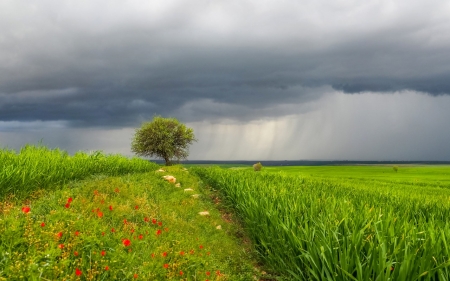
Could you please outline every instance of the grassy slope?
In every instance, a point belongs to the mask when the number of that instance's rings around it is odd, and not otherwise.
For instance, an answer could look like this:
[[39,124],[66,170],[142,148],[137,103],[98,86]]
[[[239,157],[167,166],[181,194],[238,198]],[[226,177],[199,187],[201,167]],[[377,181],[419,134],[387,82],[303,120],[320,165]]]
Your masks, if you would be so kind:
[[[26,215],[20,209],[25,205],[4,201],[0,203],[0,280],[12,280],[16,279],[37,280],[41,277],[50,280],[132,280],[135,276],[142,280],[252,280],[258,273],[249,257],[249,247],[241,245],[234,236],[239,227],[222,219],[221,214],[210,199],[211,192],[204,188],[195,177],[177,167],[170,167],[170,174],[175,176],[181,184],[181,189],[161,179],[162,173],[154,172],[116,177],[99,177],[68,185],[57,191],[37,191],[31,198],[36,198],[26,202],[32,210]],[[211,216],[201,217],[198,212],[208,210]],[[123,246],[123,239],[130,239],[131,246]],[[68,208],[64,207],[69,197],[74,199]],[[195,191],[184,192],[184,188],[191,188]],[[77,268],[82,272],[80,276],[75,275]],[[191,194],[201,194],[197,200]],[[153,218],[163,225],[152,223]],[[221,231],[215,228],[221,224]],[[58,232],[62,232],[62,236],[58,238]]]
[[154,163],[138,158],[129,159],[121,155],[117,155],[105,154],[100,151],[90,153],[78,152],[72,156],[60,149],[50,149],[44,146],[25,145],[19,152],[4,149],[0,149],[0,200],[6,196],[14,196],[17,198],[25,198],[36,189],[57,188],[68,182],[76,180],[80,180],[94,174],[102,174],[112,176],[117,176],[131,173],[151,171],[158,169],[158,165]]

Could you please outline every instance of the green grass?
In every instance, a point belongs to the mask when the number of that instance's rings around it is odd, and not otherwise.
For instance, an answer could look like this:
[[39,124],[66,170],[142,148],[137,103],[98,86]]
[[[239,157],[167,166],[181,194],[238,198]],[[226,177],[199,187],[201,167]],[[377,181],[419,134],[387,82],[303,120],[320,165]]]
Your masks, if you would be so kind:
[[[386,165],[368,166],[354,166],[337,165],[333,166],[283,166],[263,167],[264,173],[281,173],[286,175],[301,176],[307,178],[332,181],[354,185],[387,186],[385,185],[412,186],[410,187],[418,186],[450,188],[450,166],[440,165],[431,165],[417,166],[411,165],[399,166],[398,172],[393,171],[393,166]],[[244,167],[231,164],[223,168],[241,169],[250,171],[254,168],[248,166]]]
[[[138,158],[128,159],[119,155],[105,155],[99,151],[89,154],[79,152],[72,156],[58,149],[52,150],[42,146],[26,146],[18,153],[7,150],[0,150],[0,280],[251,280],[263,274],[252,257],[254,252],[237,220],[229,220],[234,216],[226,212],[215,192],[205,187],[203,183],[180,166],[164,167],[165,172],[156,171],[160,166]],[[175,175],[179,187],[162,179],[162,175]],[[206,210],[210,212],[208,216],[202,216],[198,213]]]
[[279,173],[278,168],[265,167],[263,172],[254,172],[249,169],[239,170],[212,168],[191,168],[195,173],[211,186],[220,190],[232,204],[242,220],[261,257],[269,267],[289,280],[450,280],[450,249],[448,243],[450,236],[450,191],[447,187],[448,167],[400,167],[397,174],[389,167],[340,167],[302,167],[282,168],[285,172]]
[[374,181],[419,183],[424,183],[428,185],[440,185],[443,187],[450,187],[450,166],[431,165],[427,166],[399,166],[398,173],[394,171],[392,166],[379,165],[381,166],[301,166],[279,167],[265,167],[265,171],[270,172],[281,172],[293,175],[299,175],[316,178],[332,178],[344,180],[353,179],[358,179],[368,181]]
[[[251,259],[251,247],[241,245],[234,236],[238,225],[224,222],[222,215],[211,200],[211,193],[193,176],[179,167],[170,167],[167,172],[134,173],[118,177],[99,176],[82,181],[67,183],[59,189],[43,191],[25,202],[4,200],[0,206],[0,280],[135,280],[135,276],[140,280],[250,280],[259,275]],[[181,187],[176,186],[163,180],[162,175],[174,175]],[[206,210],[210,212],[210,216],[202,216],[198,213]],[[30,207],[30,213],[24,213],[22,208],[26,206]],[[124,245],[125,238],[131,242],[129,246]],[[201,194],[197,199],[192,194]],[[191,187],[194,191],[183,191]],[[76,275],[78,269],[80,276]]]
[[98,151],[90,154],[79,152],[70,157],[67,152],[57,149],[49,149],[43,146],[37,146],[27,145],[17,153],[11,150],[0,150],[0,198],[7,196],[14,196],[18,198],[24,198],[36,190],[51,188],[57,188],[70,181],[83,179],[95,174],[102,174],[114,176],[138,172],[145,172],[155,170],[159,167],[154,163],[137,158],[129,159],[120,155],[106,155]]
[[[139,159],[128,159],[119,155],[77,153],[73,157],[62,151],[26,145],[19,153],[6,150],[0,151],[0,274],[0,280],[324,280],[450,280],[450,249],[447,242],[450,237],[450,168],[443,166],[400,166],[397,173],[390,166],[264,167],[262,172],[254,172],[252,167],[227,165],[223,168],[192,167],[187,171],[178,166],[164,168],[166,172],[156,172],[158,165]],[[181,188],[163,180],[162,175],[174,175]],[[274,275],[265,274],[255,260],[255,254]],[[210,216],[200,216],[199,212],[209,210]]]

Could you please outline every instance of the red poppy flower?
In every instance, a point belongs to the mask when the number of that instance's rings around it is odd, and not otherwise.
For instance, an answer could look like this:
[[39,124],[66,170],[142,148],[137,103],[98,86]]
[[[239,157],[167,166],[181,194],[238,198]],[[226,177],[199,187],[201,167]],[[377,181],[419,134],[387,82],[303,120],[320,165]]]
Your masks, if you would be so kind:
[[149,218],[145,217],[144,220],[145,222],[149,222]]
[[168,228],[164,228],[164,229],[167,233],[169,229]]
[[190,254],[194,254],[194,250],[192,248],[190,251]]
[[168,264],[164,264],[163,267],[167,269],[169,266]]
[[98,195],[98,193],[99,195],[98,190],[94,190],[94,195]]
[[117,193],[119,193],[119,189],[117,188],[116,187],[114,191]]
[[180,270],[179,274],[182,275],[183,275],[183,272]]
[[101,253],[102,256],[105,256],[106,255],[106,251],[102,250]]
[[82,272],[83,271],[81,271],[77,268],[76,267],[76,272],[75,273],[77,276],[81,276]]
[[64,233],[60,232],[55,235],[59,238],[61,238],[63,234]]
[[162,256],[165,257],[167,256],[167,252],[163,252]]
[[105,266],[105,271],[109,270],[109,266]]
[[127,224],[128,223],[126,219],[124,219],[123,222],[125,224]]
[[103,217],[103,213],[100,211],[98,211],[97,214],[98,217],[101,218]]
[[22,208],[22,212],[26,214],[30,212],[31,208],[28,206],[26,206]]
[[123,241],[122,242],[125,247],[130,246],[131,242],[129,239],[123,239]]
[[138,238],[141,240],[143,239],[143,235],[141,233]]
[[199,248],[202,249],[203,249],[203,245],[200,245]]
[[151,257],[154,258],[155,256],[154,252],[153,254],[152,252]]
[[70,203],[66,203],[68,204],[65,204],[65,208],[70,208]]
[[161,226],[162,226],[162,222],[158,222],[158,225]]
[[60,244],[59,243],[58,248],[63,249],[64,248],[64,244]]
[[135,207],[136,210],[140,208],[139,207],[137,204]]
[[67,203],[69,203],[70,204],[73,200],[70,196],[67,201]]
[[102,232],[102,236],[106,235],[105,234],[105,232]]
[[78,256],[80,254],[76,251],[74,251],[74,256]]
[[184,255],[185,254],[183,250],[182,252],[181,250],[180,255]]
[[41,227],[45,227],[45,223],[43,221],[41,224]]
[[157,236],[161,234],[161,230],[158,229],[156,232],[156,234]]
[[112,227],[111,232],[115,232],[115,229],[113,228]]
[[131,229],[130,232],[133,233],[136,231],[133,229]]
[[220,270],[217,270],[216,273],[216,275],[221,276]]
[[157,220],[156,219],[152,219],[152,223],[155,224],[157,223]]
[[134,274],[134,279],[137,279],[138,278],[138,274]]
[[111,204],[109,207],[110,212],[111,211],[113,211],[113,208]]
[[209,276],[210,274],[209,270],[208,272],[207,270],[206,275]]

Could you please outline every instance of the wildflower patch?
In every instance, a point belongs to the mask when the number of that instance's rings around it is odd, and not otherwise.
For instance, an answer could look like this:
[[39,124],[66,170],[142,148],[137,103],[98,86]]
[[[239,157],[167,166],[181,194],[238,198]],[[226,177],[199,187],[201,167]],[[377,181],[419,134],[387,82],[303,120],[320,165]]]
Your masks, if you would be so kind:
[[[206,200],[193,200],[192,196],[173,185],[169,188],[161,188],[162,182],[157,174],[153,172],[144,174],[134,174],[121,177],[104,177],[71,184],[57,191],[49,192],[39,199],[22,204],[9,202],[10,212],[0,212],[0,279],[16,278],[18,271],[24,279],[73,280],[251,280],[255,274],[253,263],[239,242],[222,231],[217,231],[216,226],[221,224],[222,220],[217,210],[212,210],[212,203]],[[199,191],[197,179],[179,168],[170,167],[181,183]],[[208,220],[201,219],[198,212],[205,209],[211,209]]]

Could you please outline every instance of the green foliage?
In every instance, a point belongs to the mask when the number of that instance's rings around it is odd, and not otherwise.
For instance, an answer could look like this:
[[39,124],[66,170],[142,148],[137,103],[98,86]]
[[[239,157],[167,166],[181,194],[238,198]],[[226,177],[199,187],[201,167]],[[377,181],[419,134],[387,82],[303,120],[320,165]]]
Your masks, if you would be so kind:
[[255,171],[261,171],[262,167],[262,164],[259,162],[253,165],[254,172]]
[[[168,170],[182,186],[193,189],[195,193],[203,194],[198,199],[194,199],[191,192],[186,192],[163,180],[162,173],[153,172],[127,175],[120,177],[105,177],[73,183],[55,191],[49,191],[46,196],[27,203],[31,210],[27,214],[22,211],[23,205],[12,202],[0,202],[0,276],[0,280],[218,280],[232,280],[243,281],[252,280],[256,273],[245,249],[232,237],[227,235],[231,228],[231,224],[224,224],[220,214],[211,201],[201,199],[209,197],[207,193],[193,176],[177,167],[169,167]],[[209,209],[210,217],[202,217],[197,212]],[[222,225],[222,230],[215,229],[217,225]],[[126,238],[130,243],[123,243]],[[76,276],[77,268],[80,276]]]
[[150,122],[142,123],[142,127],[136,130],[132,143],[132,151],[138,155],[146,157],[150,157],[155,156],[164,159],[167,165],[170,165],[173,160],[187,159],[188,153],[188,149],[189,145],[196,141],[194,136],[193,129],[187,127],[174,118],[164,118],[157,116]]
[[393,169],[396,173],[398,170],[398,166],[393,166]]
[[216,168],[191,168],[191,172],[196,173],[206,182],[223,193],[230,201],[238,214],[243,220],[251,238],[266,264],[291,280],[449,280],[450,272],[450,249],[447,244],[450,237],[450,201],[442,198],[450,198],[450,190],[433,186],[407,185],[391,182],[350,182],[340,179],[319,179],[265,172],[255,173],[249,170],[227,170]]
[[89,154],[82,152],[77,152],[74,156],[70,156],[67,152],[57,149],[52,149],[42,146],[25,145],[18,153],[11,150],[0,150],[0,198],[10,195],[14,195],[17,197],[23,197],[28,195],[35,190],[41,189],[54,188],[62,185],[70,181],[82,179],[94,174],[119,175],[136,172],[145,172],[158,169],[158,165],[145,160],[136,158],[130,159],[120,155],[106,155],[99,151]]

